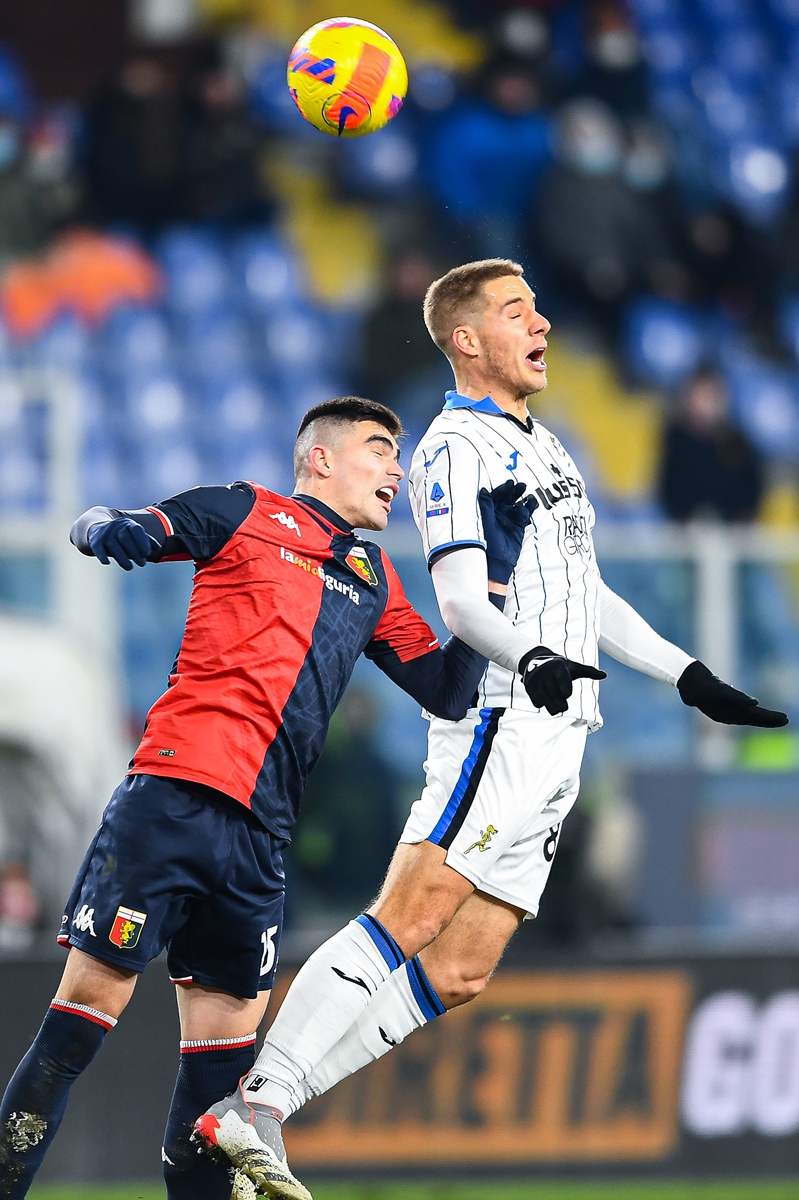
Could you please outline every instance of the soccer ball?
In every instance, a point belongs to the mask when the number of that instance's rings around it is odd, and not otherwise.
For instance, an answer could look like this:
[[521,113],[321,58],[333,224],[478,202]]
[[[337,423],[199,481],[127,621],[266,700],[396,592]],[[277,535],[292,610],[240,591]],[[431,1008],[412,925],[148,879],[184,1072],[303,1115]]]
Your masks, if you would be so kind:
[[288,60],[287,79],[290,92],[302,116],[316,128],[339,137],[356,137],[378,130],[390,121],[402,107],[408,84],[407,69],[401,53],[391,38],[374,24],[342,16],[318,23],[305,32],[296,43]]

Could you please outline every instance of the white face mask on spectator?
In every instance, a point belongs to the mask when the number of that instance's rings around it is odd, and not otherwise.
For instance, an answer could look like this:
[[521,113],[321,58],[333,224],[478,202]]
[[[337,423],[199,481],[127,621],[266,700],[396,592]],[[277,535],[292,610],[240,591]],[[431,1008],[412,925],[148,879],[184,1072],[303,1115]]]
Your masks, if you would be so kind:
[[562,110],[558,129],[559,157],[563,163],[581,174],[594,175],[605,175],[614,173],[620,168],[623,154],[623,138],[620,124],[610,109],[599,101],[586,99],[573,101]]

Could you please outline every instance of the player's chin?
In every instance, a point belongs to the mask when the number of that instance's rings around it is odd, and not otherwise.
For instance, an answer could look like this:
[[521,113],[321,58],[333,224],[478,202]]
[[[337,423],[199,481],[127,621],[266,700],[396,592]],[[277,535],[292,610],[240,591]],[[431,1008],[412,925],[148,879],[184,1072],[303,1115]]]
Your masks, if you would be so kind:
[[546,388],[548,382],[546,366],[540,367],[533,367],[529,366],[524,370],[525,381],[530,393],[538,392]]
[[359,523],[360,527],[376,531],[384,530],[387,526],[389,518],[390,511],[381,506],[378,510],[371,506],[369,511],[364,513],[364,519]]

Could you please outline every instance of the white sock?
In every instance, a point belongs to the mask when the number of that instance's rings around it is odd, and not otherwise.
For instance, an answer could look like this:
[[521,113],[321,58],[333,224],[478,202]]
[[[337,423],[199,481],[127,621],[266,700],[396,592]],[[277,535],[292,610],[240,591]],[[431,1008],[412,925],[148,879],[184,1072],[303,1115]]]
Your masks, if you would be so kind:
[[340,1081],[381,1057],[411,1033],[445,1011],[443,1006],[429,982],[418,959],[407,960],[404,967],[396,971],[381,985],[363,1013],[316,1067],[297,1087],[292,1095],[285,1116],[295,1112],[313,1097],[323,1094]]
[[358,1019],[381,985],[404,960],[401,950],[380,923],[372,916],[363,914],[322,945],[308,960],[295,978],[267,1035],[263,1047],[242,1089],[245,1100],[275,1108],[285,1115],[299,1086]]

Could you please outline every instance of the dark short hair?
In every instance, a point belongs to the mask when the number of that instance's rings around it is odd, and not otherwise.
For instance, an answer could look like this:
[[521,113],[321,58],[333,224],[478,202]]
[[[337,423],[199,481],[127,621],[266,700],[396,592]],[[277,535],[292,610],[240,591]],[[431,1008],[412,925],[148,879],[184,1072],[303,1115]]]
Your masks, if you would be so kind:
[[310,448],[304,444],[303,434],[312,425],[318,424],[328,429],[370,421],[382,426],[396,439],[400,440],[404,433],[401,420],[391,409],[375,401],[355,396],[344,396],[334,398],[316,405],[306,412],[300,424],[294,450],[294,464],[295,476],[299,477],[304,463],[304,459]]
[[468,263],[455,267],[430,285],[424,300],[424,320],[431,337],[441,351],[449,357],[452,352],[452,334],[459,325],[481,315],[488,303],[482,290],[485,283],[507,276],[522,277],[524,267],[510,259],[493,258]]

